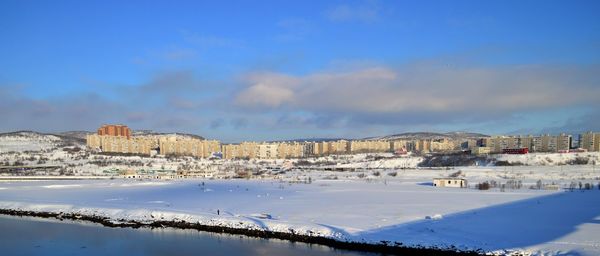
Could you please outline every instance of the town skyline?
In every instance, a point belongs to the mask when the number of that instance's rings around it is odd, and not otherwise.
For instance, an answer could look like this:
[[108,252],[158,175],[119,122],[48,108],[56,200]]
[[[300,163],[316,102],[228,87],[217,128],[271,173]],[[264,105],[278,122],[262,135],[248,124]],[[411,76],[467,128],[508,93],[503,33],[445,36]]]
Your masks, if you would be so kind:
[[474,133],[448,133],[444,134],[432,133],[416,133],[402,134],[364,139],[347,139],[304,141],[246,141],[238,143],[227,143],[219,140],[169,134],[135,133],[128,126],[120,124],[110,124],[99,127],[96,133],[86,134],[86,146],[96,152],[135,154],[151,156],[158,154],[166,156],[171,155],[185,155],[203,158],[248,159],[258,158],[263,159],[273,159],[302,158],[335,154],[384,153],[393,153],[401,155],[411,152],[424,153],[436,152],[480,155],[494,153],[525,154],[529,152],[576,153],[591,151],[600,151],[600,132],[588,132],[579,134],[577,139],[574,135],[563,133],[557,135],[543,134],[545,135],[491,136]]

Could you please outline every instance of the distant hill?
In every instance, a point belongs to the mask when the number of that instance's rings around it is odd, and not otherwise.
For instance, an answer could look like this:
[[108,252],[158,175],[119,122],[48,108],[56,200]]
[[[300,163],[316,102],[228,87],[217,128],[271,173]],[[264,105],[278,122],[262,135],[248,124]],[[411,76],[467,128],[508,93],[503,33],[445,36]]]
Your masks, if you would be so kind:
[[192,138],[196,139],[205,140],[205,138],[201,136],[193,134],[183,133],[162,133],[149,130],[134,130],[132,135],[135,136],[146,136],[157,135],[170,136],[174,136],[182,138]]
[[[385,140],[408,139],[442,139],[442,138],[459,140],[464,139],[475,139],[489,137],[488,135],[478,133],[464,132],[449,132],[445,133],[425,132],[409,132],[383,136],[362,138],[357,140]],[[339,138],[300,138],[302,139],[279,140],[267,141],[270,142],[319,142],[326,141],[349,140],[355,140],[357,139]]]
[[82,146],[85,144],[85,140],[73,137],[57,134],[42,133],[33,131],[15,131],[17,132],[0,133],[0,152],[11,152],[34,151],[49,150],[60,147],[71,146]]
[[474,139],[479,138],[490,137],[487,135],[478,133],[464,132],[449,132],[445,133],[425,132],[410,132],[406,133],[402,133],[398,134],[375,137],[364,138],[367,140],[385,140],[408,139],[453,139],[457,140],[464,139]]
[[[133,136],[140,136],[161,135],[165,135],[182,137],[191,138],[202,139],[206,139],[203,137],[198,135],[183,133],[164,133],[156,132],[149,130],[134,130],[132,133]],[[73,138],[77,138],[85,140],[87,135],[91,134],[95,134],[97,132],[81,131],[66,131],[68,132],[63,132],[56,134],[59,136],[69,137]]]
[[83,131],[69,131],[65,132],[62,132],[57,134],[57,135],[67,137],[81,139],[85,140],[87,135],[92,134],[96,133],[95,132]]
[[311,142],[323,142],[332,141],[343,140],[347,140],[349,139],[339,138],[302,138],[298,139],[282,140],[280,140],[266,141],[269,142]]
[[32,140],[58,141],[60,140],[60,137],[56,135],[52,134],[42,133],[33,131],[29,131],[23,130],[24,131],[19,131],[3,133],[0,133],[0,138],[5,139],[9,138],[11,139]]

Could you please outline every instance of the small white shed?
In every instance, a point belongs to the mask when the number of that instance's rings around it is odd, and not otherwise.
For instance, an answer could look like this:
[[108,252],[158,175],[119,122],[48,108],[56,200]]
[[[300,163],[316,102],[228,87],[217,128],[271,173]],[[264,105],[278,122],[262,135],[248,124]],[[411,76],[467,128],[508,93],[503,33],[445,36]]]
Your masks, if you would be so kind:
[[460,178],[454,178],[450,177],[448,178],[434,178],[433,181],[433,186],[440,187],[451,187],[462,188],[467,187],[467,180]]

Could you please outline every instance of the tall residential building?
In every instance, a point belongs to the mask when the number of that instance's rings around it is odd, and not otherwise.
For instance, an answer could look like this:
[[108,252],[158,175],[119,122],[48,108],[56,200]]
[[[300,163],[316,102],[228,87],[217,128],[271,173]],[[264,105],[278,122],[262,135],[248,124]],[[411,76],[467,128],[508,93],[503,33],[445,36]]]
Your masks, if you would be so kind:
[[451,140],[444,138],[440,139],[435,139],[431,141],[431,143],[430,150],[433,151],[437,152],[442,151],[450,151],[456,149],[460,147],[460,145],[455,144],[455,142]]
[[417,151],[426,153],[431,151],[431,140],[427,139],[419,139],[414,142],[414,150]]
[[409,147],[409,141],[407,140],[394,140],[390,142],[391,144],[392,149],[395,153],[395,151],[403,150],[407,151],[411,150]]
[[336,154],[345,154],[349,152],[350,150],[350,142],[346,140],[339,140],[337,141],[330,141],[312,142],[313,154],[317,156]]
[[349,153],[363,153],[370,152],[368,153],[375,152],[388,152],[392,151],[392,142],[385,140],[354,140],[349,142]]
[[228,159],[252,159],[257,157],[258,151],[258,143],[254,142],[243,142],[239,144],[226,144],[222,146],[223,158]]
[[306,152],[305,148],[307,145],[307,143],[289,142],[282,142],[284,143],[279,143],[277,150],[277,158],[281,159],[292,158],[300,158],[305,156],[305,152]]
[[557,150],[560,151],[565,151],[570,150],[573,142],[571,141],[573,140],[571,135],[568,135],[564,133],[561,133],[561,134],[557,136]]
[[275,143],[263,143],[258,145],[258,150],[257,155],[256,157],[260,159],[276,159],[278,155],[278,152],[279,144]]
[[580,138],[579,147],[587,150],[588,151],[600,151],[600,133],[591,132],[580,134]]
[[158,139],[159,141],[159,148],[160,154],[165,155],[182,155],[206,158],[210,157],[213,153],[221,151],[221,147],[220,142],[213,140],[204,140],[193,138],[179,138],[175,136],[162,136]]
[[484,145],[490,149],[491,153],[500,153],[505,149],[528,148],[530,152],[556,152],[569,150],[572,142],[572,137],[564,133],[556,136],[547,134],[539,136],[533,136],[529,135],[525,136],[496,136],[484,139]]
[[131,137],[131,131],[126,125],[122,125],[118,124],[120,125],[104,125],[97,130],[97,134],[99,135],[116,136],[123,136],[129,138]]
[[129,139],[123,136],[116,136],[102,135],[92,134],[87,136],[87,146],[93,149],[99,150],[103,152],[127,153],[136,154],[140,154],[149,155],[154,148],[156,148],[156,145],[153,140],[147,138],[139,137],[134,137]]

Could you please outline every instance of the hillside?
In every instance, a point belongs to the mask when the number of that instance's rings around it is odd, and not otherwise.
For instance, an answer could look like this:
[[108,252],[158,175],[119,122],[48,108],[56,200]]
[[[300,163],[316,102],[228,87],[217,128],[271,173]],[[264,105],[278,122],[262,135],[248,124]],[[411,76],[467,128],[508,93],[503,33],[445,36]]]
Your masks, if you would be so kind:
[[18,132],[2,133],[0,135],[0,152],[11,152],[34,151],[50,150],[62,146],[76,144],[76,140],[71,139],[64,137],[51,134],[47,134],[30,131],[16,131]]
[[196,139],[205,140],[205,138],[201,136],[193,134],[185,133],[165,133],[157,132],[150,130],[134,130],[132,135],[135,136],[160,136],[158,135],[165,136],[175,136],[181,138],[192,138]]
[[80,139],[85,140],[87,135],[94,134],[94,132],[84,131],[68,131],[66,132],[62,132],[57,134],[57,135],[70,138]]
[[466,139],[474,139],[478,138],[489,137],[488,135],[478,133],[464,132],[449,132],[445,133],[425,132],[408,132],[404,133],[382,136],[365,138],[365,139],[370,140],[385,140],[408,139],[453,139],[457,140]]

